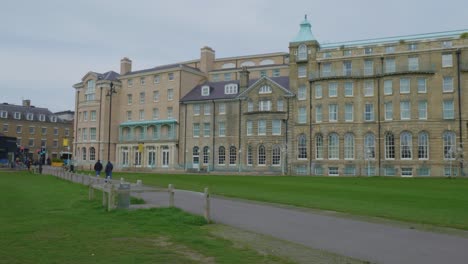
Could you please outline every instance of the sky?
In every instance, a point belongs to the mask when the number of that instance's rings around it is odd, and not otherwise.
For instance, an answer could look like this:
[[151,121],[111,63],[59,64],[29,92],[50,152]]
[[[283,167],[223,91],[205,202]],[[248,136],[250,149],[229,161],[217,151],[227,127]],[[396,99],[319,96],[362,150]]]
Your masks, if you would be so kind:
[[21,0],[5,1],[0,4],[0,103],[21,104],[21,99],[30,99],[35,106],[48,108],[53,111],[74,110],[74,91],[73,84],[78,83],[87,72],[93,71],[102,73],[111,70],[119,72],[121,58],[128,57],[133,61],[132,69],[137,70],[199,58],[201,46],[209,46],[216,50],[216,58],[288,51],[288,44],[298,32],[300,23],[306,13],[312,26],[312,31],[319,43],[327,43],[464,29],[468,29],[468,0],[425,1],[395,0],[390,1],[370,0],[339,1],[335,0],[243,0],[232,1],[217,0],[136,0],[130,1],[112,0],[81,0],[77,1],[57,0]]

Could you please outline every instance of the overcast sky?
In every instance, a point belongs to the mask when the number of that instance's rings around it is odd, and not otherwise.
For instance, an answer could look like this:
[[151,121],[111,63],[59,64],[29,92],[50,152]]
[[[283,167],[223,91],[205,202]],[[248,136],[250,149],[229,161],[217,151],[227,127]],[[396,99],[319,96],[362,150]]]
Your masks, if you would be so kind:
[[313,33],[319,42],[323,43],[464,29],[468,29],[468,0],[428,0],[424,1],[396,0],[389,1],[369,0],[342,1],[332,0],[239,0],[235,1],[209,0],[184,1],[178,0],[135,0],[131,1],[109,0],[82,0],[76,1],[56,0],[2,1],[0,8],[0,102],[20,104],[22,99],[31,99],[34,106],[49,108],[53,111],[74,110],[74,93],[73,84],[79,82],[88,71],[104,72],[111,70],[118,72],[120,59],[125,56],[133,60],[133,70],[199,58],[200,48],[206,45],[215,49],[217,58],[224,57],[288,51],[288,43],[297,33],[304,14],[308,15]]

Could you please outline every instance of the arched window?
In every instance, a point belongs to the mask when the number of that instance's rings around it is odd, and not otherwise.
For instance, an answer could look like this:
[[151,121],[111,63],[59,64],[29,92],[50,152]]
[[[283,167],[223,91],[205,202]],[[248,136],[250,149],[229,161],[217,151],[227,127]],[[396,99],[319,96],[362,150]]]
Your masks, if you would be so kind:
[[301,134],[298,139],[298,159],[307,159],[307,143],[306,136],[303,134]]
[[370,133],[368,133],[367,135],[366,133],[365,140],[364,157],[367,159],[375,159],[375,138],[374,134]]
[[193,156],[199,156],[199,148],[200,147],[197,146],[193,147]]
[[446,131],[443,135],[443,143],[444,159],[447,160],[455,159],[456,145],[456,136],[454,132],[450,131]]
[[315,137],[315,147],[316,159],[323,159],[323,135],[321,134],[317,134]]
[[328,142],[328,158],[333,160],[338,159],[339,159],[339,139],[338,134],[334,133],[332,133],[329,135]]
[[247,165],[252,166],[253,164],[253,151],[252,146],[249,145],[247,148]]
[[389,132],[388,131],[385,135],[385,159],[394,159],[395,157],[395,142],[393,133]]
[[264,145],[260,145],[258,148],[258,165],[266,165],[266,151]]
[[412,136],[410,132],[402,132],[400,136],[400,155],[401,159],[412,159]]
[[418,157],[419,159],[423,159],[425,160],[429,158],[428,156],[429,154],[429,137],[427,132],[420,132],[418,136]]
[[301,44],[298,49],[298,60],[306,60],[307,58],[307,46],[305,44]]
[[344,137],[344,158],[348,160],[352,160],[355,158],[354,156],[355,150],[354,152],[355,146],[354,135],[351,133],[346,133]]
[[221,68],[223,69],[234,68],[236,67],[234,63],[226,63],[224,64],[223,64]]
[[244,61],[246,62],[242,62],[240,65],[241,67],[246,66],[246,67],[255,66],[255,63],[251,61]]
[[82,159],[84,162],[87,158],[86,148],[84,146],[82,149]]
[[89,150],[89,157],[91,161],[97,160],[96,159],[96,155],[94,146],[93,148],[92,146]]
[[225,148],[224,146],[220,146],[218,152],[218,164],[221,165],[225,165],[225,161],[226,157]]
[[209,148],[210,147],[206,146],[203,149],[203,163],[204,165],[208,165],[209,161]]
[[235,146],[231,146],[229,150],[229,163],[230,165],[234,165],[236,164],[237,154],[237,150]]
[[274,64],[274,61],[270,59],[264,59],[266,60],[262,60],[259,64],[260,65],[269,65]]
[[272,165],[275,166],[279,166],[281,163],[281,150],[280,146],[276,145],[278,146],[274,146],[272,152]]

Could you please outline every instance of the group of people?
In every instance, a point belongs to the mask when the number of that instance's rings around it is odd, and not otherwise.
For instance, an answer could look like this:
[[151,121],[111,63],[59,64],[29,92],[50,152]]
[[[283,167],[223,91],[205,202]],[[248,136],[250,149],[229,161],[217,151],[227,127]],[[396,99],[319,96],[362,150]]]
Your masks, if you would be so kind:
[[[109,161],[108,162],[105,167],[105,171],[106,179],[112,179],[113,164]],[[103,170],[103,166],[99,159],[95,164],[94,167],[95,172],[97,177],[100,177],[101,171]]]

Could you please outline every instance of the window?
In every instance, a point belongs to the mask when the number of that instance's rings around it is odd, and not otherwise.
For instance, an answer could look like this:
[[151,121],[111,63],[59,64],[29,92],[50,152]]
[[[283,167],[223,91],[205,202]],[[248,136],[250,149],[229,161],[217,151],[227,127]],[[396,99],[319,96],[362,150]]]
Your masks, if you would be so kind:
[[305,124],[307,122],[307,118],[306,107],[299,107],[298,110],[298,123],[303,124]]
[[453,58],[452,54],[442,54],[442,66],[443,68],[448,67],[453,67]]
[[278,69],[274,69],[272,73],[272,76],[275,77],[280,77],[280,70]]
[[193,107],[193,112],[195,116],[201,115],[200,114],[200,110],[201,108],[199,104],[195,104],[191,107]]
[[374,96],[374,81],[370,80],[366,80],[364,83],[364,96]]
[[194,123],[193,126],[193,137],[199,137],[200,135],[200,124],[198,123]]
[[55,116],[50,116],[50,122],[55,122],[53,123],[57,122],[57,117]]
[[160,97],[159,91],[153,91],[153,100],[154,102],[158,102],[159,101],[159,97]]
[[145,102],[145,93],[143,92],[142,91],[139,95],[139,102],[140,104],[144,104]]
[[443,92],[453,92],[453,77],[449,76],[444,76],[443,79]]
[[401,94],[405,94],[410,93],[410,79],[408,78],[401,78],[400,81],[400,92]]
[[16,133],[22,133],[22,126],[17,126],[16,129]]
[[258,148],[258,164],[259,166],[266,165],[266,151],[264,145],[260,145]]
[[21,113],[19,112],[14,112],[14,119],[21,119]]
[[323,142],[323,138],[322,134],[317,134],[315,137],[315,153],[316,159],[320,160],[323,159],[323,146],[324,146]]
[[225,122],[219,122],[218,125],[218,132],[219,130],[218,134],[220,137],[224,137],[226,135],[225,131],[226,133],[225,126]]
[[344,50],[343,52],[343,56],[351,56],[352,54],[352,50]]
[[272,134],[275,135],[281,135],[281,120],[272,120]]
[[303,134],[301,134],[298,139],[298,159],[307,159],[307,143],[306,136]]
[[413,51],[417,50],[417,44],[415,43],[410,43],[408,46],[408,50],[411,51]]
[[374,110],[373,103],[366,103],[365,106],[364,120],[367,121],[374,121]]
[[316,88],[315,91],[315,97],[318,98],[322,98],[323,93],[322,90],[322,86],[320,85],[316,85],[315,88]]
[[3,124],[3,129],[1,130],[5,133],[9,132],[8,131],[9,125],[7,124]]
[[83,121],[88,121],[88,113],[89,112],[85,111],[83,113]]
[[307,76],[307,71],[306,66],[302,65],[300,66],[298,66],[298,78],[303,78]]
[[331,58],[332,56],[331,52],[324,52],[322,57],[325,58]]
[[31,113],[27,113],[26,118],[28,120],[33,120],[34,115]]
[[332,76],[332,67],[331,63],[323,63],[322,68],[322,77],[328,77]]
[[395,46],[388,46],[386,47],[385,48],[385,53],[395,53]]
[[375,159],[375,138],[374,134],[370,133],[369,133],[365,135],[364,144],[364,155],[365,159]]
[[17,137],[17,141],[16,142],[18,146],[21,146],[22,145],[21,138],[19,137]]
[[139,120],[144,120],[145,119],[144,110],[139,110]]
[[317,123],[321,123],[323,118],[322,107],[321,105],[317,105],[315,106],[316,116],[316,121]]
[[266,135],[266,120],[258,120],[258,135]]
[[329,136],[328,141],[329,139],[328,146],[328,159],[334,160],[339,159],[339,141],[338,134],[334,133],[331,133]]
[[58,129],[59,128],[55,127],[53,129],[53,135],[57,135],[56,136],[60,133],[58,133]]
[[246,124],[246,132],[247,136],[249,136],[253,135],[253,122],[251,121],[247,121]]
[[225,87],[225,94],[237,94],[238,86],[237,84],[226,84]]
[[387,95],[392,95],[393,93],[393,81],[391,80],[384,80],[384,94]]
[[419,78],[417,79],[418,93],[426,93],[427,91],[426,82],[426,78]]
[[153,108],[152,112],[152,116],[153,120],[155,120],[159,119],[159,109],[157,108]]
[[306,86],[304,85],[300,85],[298,89],[298,100],[306,100],[307,96],[306,98]]
[[91,112],[90,110],[90,121],[96,121],[96,110],[92,110]]
[[283,100],[279,99],[277,101],[277,111],[284,111],[284,109]]
[[160,75],[155,75],[154,78],[154,83],[156,84],[160,83]]
[[449,131],[447,131],[443,133],[443,146],[444,160],[453,160],[455,159],[456,145],[456,137],[455,132]]
[[53,140],[53,148],[58,148],[59,147],[58,140]]
[[452,46],[452,41],[443,41],[442,43],[442,47],[445,48],[451,48]]
[[[296,173],[301,174],[306,174],[307,167],[305,166],[301,166],[303,167],[297,167],[296,169]],[[323,168],[321,167],[315,167],[314,172],[315,175],[319,176],[323,176]]]
[[402,132],[400,136],[400,153],[401,159],[412,159],[412,137],[411,133],[407,132]]
[[419,70],[419,57],[415,56],[413,56],[408,58],[408,69],[411,71],[415,71]]
[[348,97],[352,97],[354,92],[353,86],[353,82],[352,82],[349,81],[344,83],[345,92],[345,96]]
[[336,82],[332,82],[331,84],[330,82],[328,86],[329,90],[329,97],[337,97],[337,92],[338,84]]
[[401,168],[401,176],[404,177],[412,177],[413,175],[413,169],[411,168]]
[[207,104],[204,104],[204,115],[211,115],[211,105],[209,103],[205,103]]
[[272,165],[275,166],[279,166],[281,163],[281,151],[280,146],[274,146],[272,152]]
[[219,74],[213,74],[212,77],[213,82],[218,82],[219,80]]
[[418,159],[420,159],[427,160],[429,155],[429,137],[427,132],[420,132],[418,136]]
[[247,164],[248,166],[252,166],[253,164],[253,151],[252,146],[249,145],[247,148]]
[[385,135],[385,142],[384,140],[385,146],[385,159],[394,159],[395,157],[395,142],[393,133],[389,132],[388,131]]
[[372,47],[368,47],[364,49],[364,54],[369,55],[373,53],[373,48]]
[[225,73],[224,76],[224,80],[227,81],[231,81],[232,80],[231,73]]
[[0,111],[0,117],[3,118],[7,118],[8,116],[8,112],[6,111]]
[[204,123],[204,132],[203,130],[204,137],[209,137],[210,135],[211,130],[210,127],[210,123]]
[[169,101],[174,99],[174,90],[172,89],[168,89],[167,92],[167,100],[169,100]]
[[410,108],[411,110],[411,105],[409,101],[401,101],[400,104],[400,114],[401,120],[409,120],[411,117],[411,113]]
[[253,110],[253,106],[254,106],[252,101],[248,101],[247,111],[250,112],[254,111]]
[[263,70],[261,72],[260,70],[260,75],[261,79],[262,77],[266,77],[267,75],[267,71]]
[[386,58],[385,61],[385,73],[394,73],[396,71],[395,62],[395,58]]
[[167,118],[169,119],[173,119],[173,107],[168,107],[167,110]]
[[127,104],[130,105],[132,104],[132,94],[127,94]]
[[301,44],[298,49],[298,60],[307,60],[307,46],[305,44]]
[[31,134],[35,134],[35,127],[29,127],[29,133]]
[[127,81],[127,85],[130,87],[132,87],[133,83],[133,79],[128,79]]
[[350,61],[344,61],[343,64],[343,75],[346,76],[350,76],[352,73],[352,62]]
[[418,176],[430,176],[430,168],[424,167],[422,167],[418,169]]
[[259,111],[271,111],[271,100],[260,100],[259,103],[258,108],[259,106]]
[[83,128],[82,131],[82,139],[83,141],[87,141],[88,139],[88,137],[87,128]]
[[[69,134],[69,129],[67,128],[65,128],[65,134],[64,132],[65,136],[67,136],[68,138]],[[45,132],[44,133],[45,135]]]
[[354,155],[354,143],[355,145],[354,139],[354,135],[350,133],[346,133],[344,137],[344,159],[347,160],[352,160],[355,158]]
[[225,165],[226,155],[225,151],[225,147],[224,146],[220,146],[218,150],[218,165]]
[[338,120],[338,105],[336,104],[330,104],[329,107],[329,122],[337,122]]
[[453,100],[444,100],[443,103],[443,119],[454,119],[454,105]]
[[418,118],[421,120],[426,120],[427,118],[427,101],[419,101],[418,104]]
[[229,164],[231,165],[235,165],[236,163],[237,155],[237,151],[235,146],[231,146],[229,150]]
[[90,161],[94,161],[96,158],[95,148],[93,147],[92,146],[89,150],[89,159]]
[[374,71],[374,65],[372,60],[365,60],[364,63],[364,75],[367,76],[373,75]]
[[85,99],[86,101],[90,101],[95,99],[95,81],[93,80],[88,80],[87,83],[87,88],[85,92]]
[[222,115],[226,114],[226,104],[224,103],[219,103],[218,107],[218,111],[220,115]]
[[90,140],[91,140],[95,141],[96,139],[96,128],[94,127],[89,129],[90,136]]
[[205,146],[203,149],[203,163],[204,165],[208,165],[209,163],[209,147]]
[[145,77],[141,77],[140,79],[140,83],[141,85],[145,85],[146,82]]
[[352,122],[353,120],[353,104],[349,103],[346,103],[345,106],[345,121],[348,122]]
[[34,147],[35,145],[34,139],[32,138],[31,137],[28,141],[28,146],[30,147]]
[[209,96],[210,92],[210,87],[206,85],[204,86],[202,86],[201,95],[204,96]]
[[393,118],[393,103],[391,102],[385,102],[384,105],[385,116],[385,120],[392,120]]
[[169,81],[173,81],[174,79],[174,73],[168,73],[168,79]]

